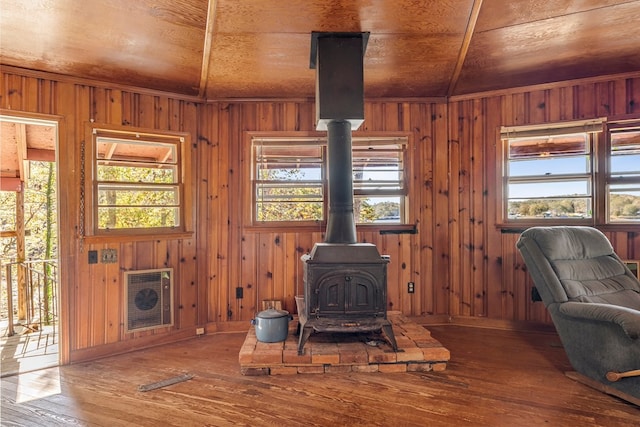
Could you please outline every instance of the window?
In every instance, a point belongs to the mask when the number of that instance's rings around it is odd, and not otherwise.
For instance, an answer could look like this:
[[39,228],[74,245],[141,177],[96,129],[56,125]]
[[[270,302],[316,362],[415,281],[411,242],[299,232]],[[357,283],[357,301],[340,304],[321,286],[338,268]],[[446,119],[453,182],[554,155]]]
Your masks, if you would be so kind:
[[606,179],[607,213],[608,222],[615,223],[640,223],[640,122],[632,122],[630,123],[612,123],[607,125],[607,145],[608,159]]
[[595,162],[594,152],[597,130],[602,130],[598,122],[593,123],[570,123],[554,129],[537,127],[502,129],[505,151],[503,182],[504,206],[504,216],[507,221],[531,221],[555,219],[560,221],[573,220],[590,220],[593,216],[595,202],[594,198]]
[[112,129],[92,128],[93,178],[92,182],[93,230],[95,234],[114,233],[156,233],[160,231],[186,231],[184,206],[185,202],[185,184],[183,180],[183,148],[187,139],[186,134],[165,134]]
[[[326,137],[252,137],[253,223],[258,224],[293,223],[302,224],[316,224],[326,221],[327,204]],[[404,167],[407,142],[407,137],[354,137],[352,153],[354,198],[354,213],[358,224],[371,223],[375,224],[394,223],[405,223],[405,208],[407,192]]]

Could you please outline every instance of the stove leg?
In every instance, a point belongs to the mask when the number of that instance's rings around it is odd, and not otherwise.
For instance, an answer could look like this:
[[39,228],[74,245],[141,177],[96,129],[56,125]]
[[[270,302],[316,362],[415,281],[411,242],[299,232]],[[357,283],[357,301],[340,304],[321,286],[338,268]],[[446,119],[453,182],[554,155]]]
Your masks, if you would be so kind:
[[304,325],[301,329],[299,336],[298,351],[298,355],[302,355],[304,352],[304,346],[306,342],[312,333],[313,332],[313,328],[312,326],[308,326]]
[[391,324],[386,324],[382,326],[382,330],[384,335],[387,339],[391,345],[393,350],[396,352],[398,351],[398,348],[393,330]]

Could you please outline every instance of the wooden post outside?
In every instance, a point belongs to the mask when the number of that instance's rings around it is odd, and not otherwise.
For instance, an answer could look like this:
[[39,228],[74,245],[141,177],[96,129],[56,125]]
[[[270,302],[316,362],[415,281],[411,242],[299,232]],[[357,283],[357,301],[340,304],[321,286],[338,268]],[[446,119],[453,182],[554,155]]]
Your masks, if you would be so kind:
[[22,189],[16,192],[16,234],[17,266],[18,309],[18,320],[23,320],[27,318],[27,300],[26,277],[26,273],[24,263],[26,255],[25,238],[24,192],[24,184]]

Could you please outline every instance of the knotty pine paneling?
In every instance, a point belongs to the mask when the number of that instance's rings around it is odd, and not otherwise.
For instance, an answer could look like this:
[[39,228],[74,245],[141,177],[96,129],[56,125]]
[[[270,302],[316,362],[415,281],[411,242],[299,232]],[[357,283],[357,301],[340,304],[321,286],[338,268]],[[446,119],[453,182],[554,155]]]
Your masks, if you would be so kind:
[[[314,103],[304,102],[248,102],[209,104],[203,108],[203,124],[218,119],[218,125],[198,137],[219,143],[218,158],[210,158],[208,180],[215,183],[219,193],[210,203],[209,214],[218,220],[208,232],[207,240],[216,246],[213,262],[217,264],[209,284],[209,313],[215,316],[210,321],[249,321],[261,307],[262,299],[280,299],[287,310],[296,311],[294,297],[303,291],[300,256],[310,251],[315,243],[323,240],[323,230],[298,232],[293,228],[275,231],[267,228],[252,227],[245,222],[244,210],[251,209],[248,202],[251,189],[249,180],[250,154],[246,132],[299,131],[313,131],[315,120]],[[446,262],[449,250],[448,179],[446,141],[446,104],[387,102],[368,102],[365,106],[365,121],[360,130],[368,132],[406,132],[412,135],[408,168],[411,204],[410,222],[418,224],[419,235],[381,235],[377,232],[358,232],[358,240],[378,245],[382,253],[390,255],[389,276],[389,307],[409,315],[446,314],[449,266]],[[416,282],[416,294],[407,294],[408,281]],[[243,287],[243,299],[236,298],[237,287]],[[443,207],[439,212],[433,207],[437,205]],[[431,159],[439,159],[436,167]],[[220,170],[229,172],[222,176]]]
[[[195,334],[195,325],[206,323],[208,306],[202,290],[206,291],[204,269],[198,269],[196,237],[176,240],[169,240],[160,238],[128,241],[123,239],[101,241],[80,239],[80,220],[81,146],[85,136],[85,124],[90,121],[111,124],[190,132],[195,138],[198,132],[198,104],[155,94],[134,93],[122,90],[56,80],[30,73],[24,75],[2,71],[0,108],[24,112],[51,115],[60,119],[58,157],[59,217],[59,269],[61,282],[61,337],[60,346],[63,363],[102,354],[136,348],[135,341],[142,337],[146,346],[158,339],[171,340],[170,336],[189,329]],[[174,268],[175,306],[174,327],[128,334],[124,334],[124,315],[123,270],[159,268],[166,266]],[[113,264],[88,264],[87,251],[116,248],[119,262]],[[192,182],[197,183],[200,176],[199,169],[188,163],[185,170],[192,175]],[[196,158],[198,141],[193,137],[189,156]],[[90,176],[90,159],[86,159],[87,176]],[[196,224],[198,210],[194,210],[192,223]],[[207,257],[203,252],[201,262],[205,266]],[[201,223],[207,227],[206,219]]]
[[[314,101],[195,102],[157,93],[137,92],[99,85],[76,84],[12,69],[2,73],[0,108],[62,117],[59,153],[61,302],[67,321],[62,326],[63,361],[79,360],[195,335],[195,327],[237,321],[248,326],[264,299],[282,299],[286,310],[296,311],[294,296],[302,293],[302,266],[299,258],[323,238],[323,229],[301,231],[260,229],[245,224],[250,158],[245,132],[276,131],[314,131],[315,109]],[[392,258],[388,270],[388,307],[410,316],[444,315],[512,321],[551,322],[542,304],[530,302],[531,281],[515,247],[518,233],[504,233],[496,226],[500,211],[496,203],[500,185],[498,128],[502,125],[531,124],[623,114],[640,114],[640,79],[615,79],[590,83],[570,84],[453,99],[447,104],[415,100],[366,102],[362,132],[408,132],[411,136],[407,169],[410,195],[409,221],[417,226],[418,234],[388,235],[359,230],[357,239],[375,244]],[[80,149],[86,122],[90,121],[191,132],[190,164],[186,170],[192,177],[193,237],[171,240],[159,238],[143,240],[85,241],[78,238],[79,219]],[[167,267],[175,268],[175,326],[158,330],[124,335],[122,271],[127,270]],[[640,238],[636,233],[606,232],[622,258],[640,259]],[[119,263],[88,265],[86,251],[117,248]],[[407,294],[408,281],[416,282],[415,294]],[[243,299],[236,298],[236,287],[243,287]]]
[[[515,246],[518,233],[503,232],[497,225],[501,209],[496,203],[501,187],[500,165],[501,149],[498,133],[500,126],[551,123],[564,120],[586,119],[609,116],[632,115],[640,118],[640,79],[628,78],[590,83],[558,85],[548,88],[465,98],[460,100],[452,99],[449,104],[449,150],[451,166],[451,201],[450,210],[452,228],[451,261],[452,276],[449,315],[453,315],[550,323],[548,315],[540,302],[532,303],[530,297],[532,284]],[[637,232],[605,232],[621,258],[635,259],[640,257]]]

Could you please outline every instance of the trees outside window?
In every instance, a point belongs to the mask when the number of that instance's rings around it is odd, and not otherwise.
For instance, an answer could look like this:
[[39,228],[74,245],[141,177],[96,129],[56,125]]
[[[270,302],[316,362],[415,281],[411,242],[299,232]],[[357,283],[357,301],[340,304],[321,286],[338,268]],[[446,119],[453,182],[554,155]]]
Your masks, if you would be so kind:
[[165,134],[107,128],[92,128],[93,178],[91,187],[93,208],[92,212],[93,230],[94,234],[115,233],[137,233],[185,231],[185,191],[189,189],[185,182],[183,159],[188,136],[184,134]]
[[[327,191],[326,138],[316,137],[252,137],[252,185],[253,223],[257,225],[282,223],[299,224],[316,224],[325,222],[328,202]],[[354,198],[354,215],[358,224],[405,223],[407,189],[405,172],[407,137],[354,137],[352,153]]]
[[503,223],[530,223],[549,222],[597,225],[623,223],[640,223],[640,121],[613,121],[596,120],[584,122],[561,123],[556,126],[537,126],[501,129],[504,150],[503,173]]

